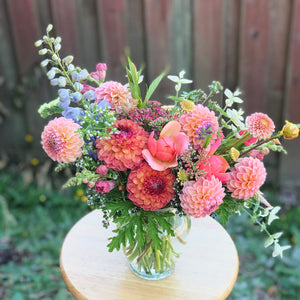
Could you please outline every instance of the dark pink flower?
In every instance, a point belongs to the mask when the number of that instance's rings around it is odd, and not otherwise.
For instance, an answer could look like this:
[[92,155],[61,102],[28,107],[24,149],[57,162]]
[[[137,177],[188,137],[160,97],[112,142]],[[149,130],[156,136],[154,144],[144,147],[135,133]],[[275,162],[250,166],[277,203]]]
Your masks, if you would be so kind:
[[96,192],[101,193],[107,193],[111,191],[115,186],[115,185],[114,181],[108,180],[110,181],[98,180],[95,185],[95,188]]

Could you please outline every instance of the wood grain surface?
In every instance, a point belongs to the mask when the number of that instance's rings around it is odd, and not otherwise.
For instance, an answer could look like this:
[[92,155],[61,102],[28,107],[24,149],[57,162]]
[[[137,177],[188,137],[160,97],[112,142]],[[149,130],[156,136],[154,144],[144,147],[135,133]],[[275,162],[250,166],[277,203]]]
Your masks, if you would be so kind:
[[196,219],[192,219],[192,226],[187,243],[176,265],[174,273],[164,279],[157,281],[152,281],[141,279],[132,273],[125,257],[121,251],[109,253],[106,246],[108,237],[110,237],[112,228],[104,229],[101,221],[102,215],[100,211],[95,210],[84,217],[74,225],[66,237],[61,250],[60,263],[62,275],[67,287],[76,299],[88,299],[92,300],[101,299],[107,300],[114,299],[120,300],[125,299],[185,299],[189,300],[194,299],[208,300],[213,299],[225,299],[230,294],[237,277],[239,264],[237,251],[231,238],[222,226],[210,217]]

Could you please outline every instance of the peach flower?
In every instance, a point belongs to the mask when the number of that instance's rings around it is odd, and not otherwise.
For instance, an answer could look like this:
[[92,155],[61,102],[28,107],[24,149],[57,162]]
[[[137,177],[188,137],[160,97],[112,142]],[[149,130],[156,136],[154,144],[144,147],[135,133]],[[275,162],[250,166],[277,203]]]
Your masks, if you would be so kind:
[[178,156],[184,153],[187,148],[189,144],[189,139],[185,134],[180,132],[181,126],[179,122],[175,121],[170,121],[172,122],[167,123],[162,130],[158,140],[154,140],[154,132],[151,133],[148,142],[148,149],[144,149],[142,152],[144,158],[153,169],[158,171],[162,171],[168,168],[177,166],[177,160]]

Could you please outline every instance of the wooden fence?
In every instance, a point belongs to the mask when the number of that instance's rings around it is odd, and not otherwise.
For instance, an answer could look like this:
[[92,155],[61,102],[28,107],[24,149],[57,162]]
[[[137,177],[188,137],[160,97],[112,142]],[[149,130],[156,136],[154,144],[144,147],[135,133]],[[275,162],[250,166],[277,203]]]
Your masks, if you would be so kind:
[[[108,66],[108,78],[124,81],[125,72],[121,63],[126,48],[130,49],[131,57],[138,66],[144,63],[146,83],[150,81],[166,67],[174,74],[185,68],[188,78],[194,79],[193,88],[204,88],[213,80],[220,80],[224,86],[233,89],[240,87],[244,94],[245,103],[244,108],[247,114],[257,111],[268,113],[280,129],[285,119],[295,122],[300,122],[300,0],[138,0],[0,0],[0,106],[1,150],[15,156],[29,159],[41,155],[39,136],[45,121],[41,120],[36,113],[38,106],[55,95],[41,71],[38,65],[41,59],[38,55],[33,43],[44,34],[47,24],[52,23],[55,29],[55,33],[63,38],[62,54],[73,54],[76,58],[76,63],[93,71],[97,62],[106,62]],[[286,185],[300,185],[299,176],[300,163],[298,158],[300,139],[285,143],[290,156],[274,155],[269,158],[268,163],[271,170],[271,180]],[[172,86],[166,79],[155,96],[159,99],[172,92]],[[31,144],[24,142],[25,134],[31,134],[35,140]]]

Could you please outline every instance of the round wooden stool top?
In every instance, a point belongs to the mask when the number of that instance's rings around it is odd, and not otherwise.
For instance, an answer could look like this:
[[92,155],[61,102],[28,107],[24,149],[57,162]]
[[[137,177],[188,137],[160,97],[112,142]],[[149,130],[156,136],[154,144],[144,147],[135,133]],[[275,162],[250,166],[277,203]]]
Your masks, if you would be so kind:
[[143,299],[165,299],[169,300],[174,299],[196,300],[225,299],[230,294],[237,277],[239,264],[237,251],[231,238],[222,226],[216,221],[210,217],[196,219],[192,218],[191,230],[181,255],[176,263],[174,272],[169,277],[156,281],[141,279],[132,273],[128,263],[122,251],[109,253],[107,247],[108,237],[112,236],[112,228],[106,229],[102,227],[102,213],[98,209],[85,216],[74,225],[65,238],[61,251],[60,260],[61,273],[68,289],[76,299],[102,300]]

